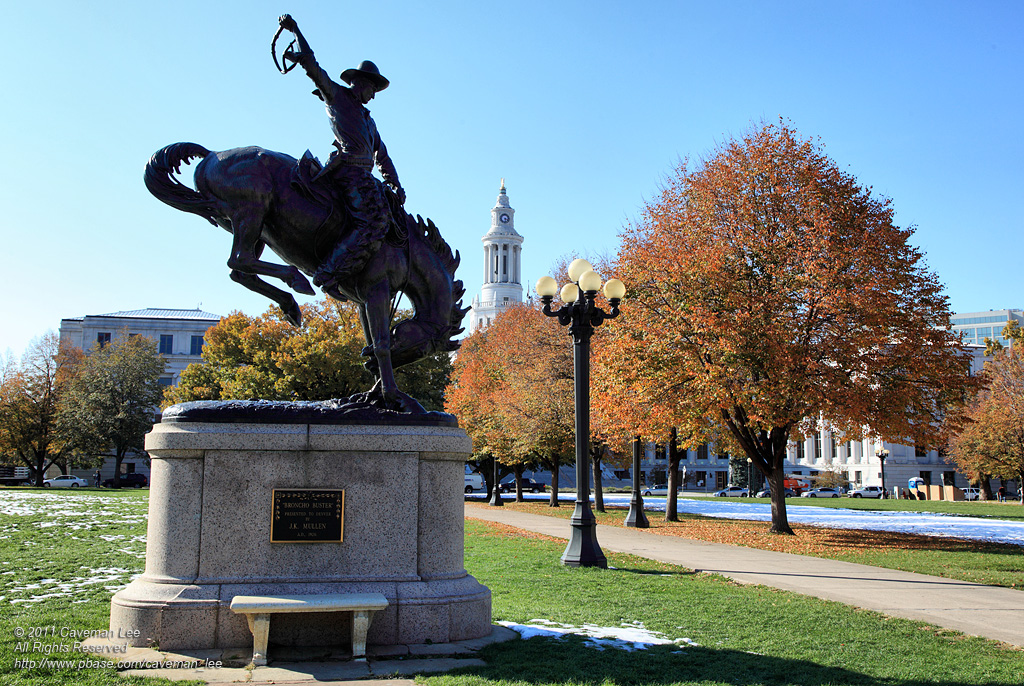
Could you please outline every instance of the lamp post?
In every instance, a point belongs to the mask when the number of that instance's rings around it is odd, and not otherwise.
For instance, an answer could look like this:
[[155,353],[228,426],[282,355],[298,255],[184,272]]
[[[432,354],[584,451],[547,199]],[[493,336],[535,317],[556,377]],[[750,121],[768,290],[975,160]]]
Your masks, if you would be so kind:
[[888,496],[885,483],[885,461],[891,452],[886,449],[880,448],[876,450],[876,455],[879,460],[881,469],[882,493],[882,498],[887,498]]
[[754,492],[752,480],[752,460],[749,456],[747,459],[746,457],[747,467],[747,481],[748,497],[754,497]]
[[[574,344],[575,439],[576,449],[576,500],[574,512],[570,521],[572,529],[570,541],[561,559],[564,565],[607,567],[607,561],[598,543],[596,535],[596,520],[590,506],[588,455],[590,440],[590,340],[596,326],[618,315],[620,302],[625,293],[625,286],[617,279],[611,279],[604,286],[604,294],[609,299],[610,312],[606,313],[594,303],[602,280],[587,260],[577,259],[570,264],[568,269],[570,282],[559,289],[556,280],[546,276],[537,281],[536,290],[544,306],[542,311],[546,316],[555,317],[561,325],[568,326]],[[555,312],[550,308],[555,294],[560,294],[563,306]]]
[[623,526],[634,528],[649,528],[649,522],[644,511],[643,499],[641,494],[640,477],[641,437],[636,436],[632,445],[632,466],[633,484],[629,511]]
[[492,497],[489,502],[489,505],[494,506],[503,506],[504,504],[501,496],[499,479],[500,475],[500,470],[499,461],[495,455],[493,458],[493,475],[492,479],[493,483],[493,488]]

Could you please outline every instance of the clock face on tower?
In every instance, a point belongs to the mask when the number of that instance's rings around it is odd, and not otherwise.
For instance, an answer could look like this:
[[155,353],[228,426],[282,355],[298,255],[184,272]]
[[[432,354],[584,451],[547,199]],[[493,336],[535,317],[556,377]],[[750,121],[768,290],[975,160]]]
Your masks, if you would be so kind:
[[499,217],[501,223],[506,224],[510,221],[510,215],[506,213],[501,213]]

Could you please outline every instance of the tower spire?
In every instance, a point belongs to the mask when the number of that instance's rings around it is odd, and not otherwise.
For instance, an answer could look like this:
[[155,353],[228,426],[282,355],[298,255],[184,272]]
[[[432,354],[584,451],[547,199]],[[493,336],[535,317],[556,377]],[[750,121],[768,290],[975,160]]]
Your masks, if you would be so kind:
[[504,309],[523,302],[523,293],[521,267],[521,248],[524,238],[515,231],[515,210],[511,207],[505,185],[505,179],[501,177],[500,190],[495,204],[491,211],[491,227],[482,238],[483,248],[483,284],[480,295],[472,302],[471,332],[488,325]]

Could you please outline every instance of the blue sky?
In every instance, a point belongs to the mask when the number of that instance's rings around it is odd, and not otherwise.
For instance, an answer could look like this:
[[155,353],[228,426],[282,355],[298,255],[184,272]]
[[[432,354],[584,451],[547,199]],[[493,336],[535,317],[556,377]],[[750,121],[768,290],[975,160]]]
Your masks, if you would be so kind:
[[282,77],[268,53],[279,13],[293,14],[326,70],[333,74],[371,58],[392,83],[369,105],[408,193],[407,210],[433,218],[451,245],[462,252],[468,303],[480,286],[480,238],[487,230],[500,179],[504,177],[524,245],[524,282],[531,284],[567,253],[615,254],[618,234],[682,157],[697,158],[756,122],[785,117],[805,136],[818,137],[836,163],[894,202],[898,224],[918,227],[913,240],[946,287],[954,312],[1024,306],[1019,273],[1024,241],[1021,219],[1024,91],[1024,4],[1017,2],[541,2],[204,2],[56,2],[40,0],[7,7],[0,115],[0,234],[4,265],[0,350],[20,355],[31,339],[59,326],[60,318],[157,306],[259,314],[270,303],[228,280],[229,236],[201,219],[158,203],[143,186],[142,170],[151,153],[171,142],[192,141],[216,150],[256,144],[297,156],[307,149],[325,160],[332,138],[326,116],[301,69]]

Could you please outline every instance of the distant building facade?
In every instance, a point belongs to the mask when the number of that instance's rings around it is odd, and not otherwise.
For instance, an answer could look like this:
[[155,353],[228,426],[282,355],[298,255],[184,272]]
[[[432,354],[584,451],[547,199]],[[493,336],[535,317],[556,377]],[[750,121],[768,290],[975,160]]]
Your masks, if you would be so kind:
[[491,210],[491,225],[489,231],[482,237],[483,249],[483,285],[480,294],[472,299],[469,332],[474,332],[489,325],[498,314],[506,308],[523,302],[523,289],[521,280],[522,250],[523,237],[515,230],[515,211],[510,205],[503,178],[495,206]]
[[952,314],[951,320],[952,330],[960,334],[965,343],[984,347],[986,337],[995,340],[1005,347],[1009,346],[1012,342],[1002,337],[1002,330],[1009,321],[1016,321],[1024,328],[1024,310],[1016,309],[1003,309],[978,312]]
[[[59,335],[62,344],[70,344],[87,351],[98,345],[103,346],[123,336],[141,335],[152,339],[166,362],[166,367],[159,380],[162,386],[176,385],[183,370],[191,363],[202,363],[201,353],[205,339],[206,330],[220,322],[221,316],[196,309],[176,309],[148,308],[140,310],[124,311],[105,314],[66,318],[61,320]],[[148,458],[144,455],[127,455],[122,463],[122,473],[141,473],[149,477]],[[115,459],[105,459],[99,469],[101,480],[113,479]],[[71,474],[87,479],[91,485],[96,468],[77,469],[72,467]],[[47,476],[54,476],[55,466]]]
[[221,316],[199,310],[148,308],[144,309],[62,319],[59,332],[61,342],[70,344],[87,351],[95,345],[103,346],[121,335],[141,335],[150,338],[157,344],[159,353],[163,355],[167,365],[160,381],[163,386],[176,385],[182,371],[191,363],[202,363],[201,352],[204,344],[206,331],[220,321]]

